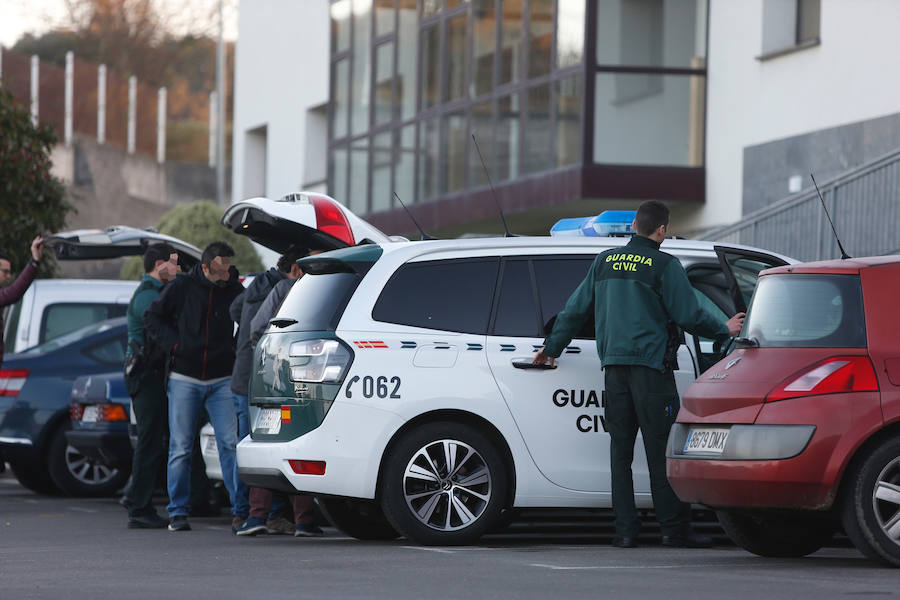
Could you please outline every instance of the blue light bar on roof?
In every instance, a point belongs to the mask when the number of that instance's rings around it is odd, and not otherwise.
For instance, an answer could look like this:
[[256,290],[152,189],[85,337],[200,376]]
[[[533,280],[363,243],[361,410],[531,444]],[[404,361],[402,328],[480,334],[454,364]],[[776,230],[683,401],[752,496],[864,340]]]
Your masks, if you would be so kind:
[[559,220],[550,230],[550,236],[574,236],[597,237],[633,235],[634,231],[631,226],[636,214],[633,210],[609,210],[592,217],[569,218]]

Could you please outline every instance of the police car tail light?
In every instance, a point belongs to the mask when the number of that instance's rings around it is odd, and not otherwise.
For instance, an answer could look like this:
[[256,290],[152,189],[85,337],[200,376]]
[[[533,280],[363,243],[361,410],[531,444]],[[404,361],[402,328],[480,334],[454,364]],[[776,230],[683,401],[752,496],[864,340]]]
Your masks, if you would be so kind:
[[289,353],[291,364],[291,380],[295,382],[320,383],[341,383],[351,362],[352,355],[349,349],[337,340],[331,339],[314,339],[294,342],[290,347]]
[[319,475],[324,475],[326,470],[326,461],[303,460],[291,459],[288,462],[294,472],[298,474]]
[[864,356],[844,356],[842,357],[832,357],[814,364],[806,370],[791,376],[766,396],[766,402],[806,396],[839,393],[879,391],[876,374],[869,358]]
[[9,396],[16,397],[22,388],[29,374],[29,369],[0,369],[0,396]]
[[310,201],[314,208],[316,216],[316,228],[344,242],[350,246],[355,245],[354,237],[346,216],[337,203],[331,199],[319,196],[310,196]]

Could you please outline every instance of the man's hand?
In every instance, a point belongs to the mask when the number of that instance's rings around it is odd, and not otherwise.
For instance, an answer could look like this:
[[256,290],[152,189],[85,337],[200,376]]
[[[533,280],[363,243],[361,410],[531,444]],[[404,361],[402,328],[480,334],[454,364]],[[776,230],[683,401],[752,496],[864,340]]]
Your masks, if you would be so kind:
[[533,364],[546,364],[549,360],[549,364],[552,368],[555,364],[555,358],[544,355],[544,347],[541,348],[536,354],[533,360]]
[[34,238],[34,239],[30,247],[31,254],[35,261],[39,261],[41,258],[44,246],[44,239],[39,235]]
[[743,327],[744,321],[746,314],[743,312],[739,312],[726,322],[726,327],[728,328],[729,332],[732,337],[737,336],[741,331]]

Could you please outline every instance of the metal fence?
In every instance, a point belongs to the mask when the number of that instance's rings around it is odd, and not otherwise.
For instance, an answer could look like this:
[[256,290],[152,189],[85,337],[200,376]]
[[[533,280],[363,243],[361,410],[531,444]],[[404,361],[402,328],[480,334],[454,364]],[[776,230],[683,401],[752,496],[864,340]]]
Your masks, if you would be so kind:
[[[826,205],[845,250],[852,256],[867,256],[900,253],[900,148],[825,182],[820,182],[820,188]],[[810,181],[810,188],[747,215],[736,224],[702,233],[702,239],[748,245],[767,249],[804,261],[838,258],[840,253],[818,196]]]

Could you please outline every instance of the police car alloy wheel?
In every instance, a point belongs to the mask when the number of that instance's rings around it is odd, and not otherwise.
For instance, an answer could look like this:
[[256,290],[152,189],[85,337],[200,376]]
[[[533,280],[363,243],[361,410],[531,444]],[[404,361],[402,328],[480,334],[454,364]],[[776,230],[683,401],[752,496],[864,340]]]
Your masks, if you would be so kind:
[[842,521],[846,532],[855,546],[869,558],[900,567],[900,439],[893,438],[876,445],[858,459],[849,470],[843,500]]
[[381,482],[381,499],[385,514],[398,531],[411,540],[427,545],[456,545],[473,543],[495,524],[507,500],[506,468],[500,454],[490,440],[477,430],[467,425],[449,422],[436,422],[413,428],[391,449]]

